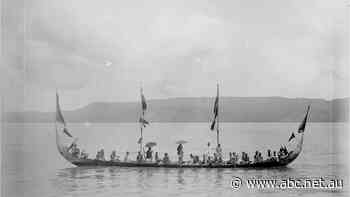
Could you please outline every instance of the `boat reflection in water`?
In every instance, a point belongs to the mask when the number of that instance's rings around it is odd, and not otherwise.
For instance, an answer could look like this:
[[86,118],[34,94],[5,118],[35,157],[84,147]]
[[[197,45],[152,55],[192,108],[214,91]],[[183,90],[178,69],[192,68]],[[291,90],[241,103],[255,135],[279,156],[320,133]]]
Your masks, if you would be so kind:
[[[164,195],[175,192],[210,194],[233,194],[230,185],[233,175],[240,177],[244,180],[249,177],[258,175],[267,176],[273,174],[291,174],[294,169],[287,167],[278,167],[267,169],[244,169],[239,168],[231,169],[218,168],[216,169],[194,168],[140,168],[118,167],[112,166],[110,167],[76,167],[63,169],[57,172],[57,175],[53,181],[59,188],[61,192],[71,195],[77,194],[90,196],[94,194],[99,194],[103,193],[104,196],[118,195],[122,196],[140,196],[140,194],[148,195],[149,194],[154,195],[155,194]],[[246,188],[242,188],[240,192],[248,192]]]

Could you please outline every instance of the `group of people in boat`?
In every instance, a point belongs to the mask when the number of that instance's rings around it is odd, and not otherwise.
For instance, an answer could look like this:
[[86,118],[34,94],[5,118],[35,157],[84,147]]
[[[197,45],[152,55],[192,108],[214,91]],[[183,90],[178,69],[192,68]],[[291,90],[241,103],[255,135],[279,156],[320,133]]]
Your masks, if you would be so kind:
[[[190,160],[188,161],[184,161],[184,148],[183,144],[179,144],[176,149],[178,158],[178,164],[199,164],[203,165],[210,164],[229,164],[233,165],[238,164],[244,164],[257,163],[269,161],[278,161],[284,158],[288,155],[288,151],[285,146],[281,146],[278,152],[267,149],[267,157],[264,159],[260,151],[256,151],[254,155],[253,160],[250,160],[248,153],[242,152],[239,158],[239,154],[235,152],[229,152],[229,159],[224,162],[222,150],[220,143],[217,146],[213,155],[208,152],[202,155],[202,159],[200,159],[200,156],[192,153],[189,154]],[[152,147],[148,147],[146,151],[138,151],[136,158],[136,162],[150,162],[166,164],[172,163],[168,153],[164,153],[162,159],[158,151],[153,154]],[[83,150],[81,152],[74,141],[69,148],[68,146],[68,152],[70,152],[73,157],[84,159],[88,159],[88,154]],[[97,151],[95,159],[102,161],[106,161],[105,156],[104,149]],[[113,150],[110,155],[110,161],[121,161],[119,156],[117,154],[116,150]],[[123,162],[130,162],[130,152],[126,152]]]
[[85,152],[85,150],[80,151],[80,149],[76,146],[78,145],[74,142],[67,148],[67,152],[71,153],[73,157],[77,158],[86,159],[88,158],[88,153]]

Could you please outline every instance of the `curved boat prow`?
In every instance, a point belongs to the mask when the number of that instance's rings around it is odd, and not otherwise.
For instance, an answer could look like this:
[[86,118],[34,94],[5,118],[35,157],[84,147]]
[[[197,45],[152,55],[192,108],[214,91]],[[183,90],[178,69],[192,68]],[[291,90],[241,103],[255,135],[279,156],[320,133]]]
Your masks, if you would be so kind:
[[[59,101],[59,97],[57,93],[56,94],[56,118],[55,122],[56,138],[56,142],[57,148],[60,154],[68,161],[72,163],[81,161],[82,160],[78,158],[73,156],[73,154],[69,152],[70,147],[63,145],[64,144],[60,141],[64,138],[60,135],[64,135],[67,136],[70,140],[74,138],[73,137],[68,131],[66,127],[66,123],[65,122],[60,108]],[[72,146],[74,142],[75,143],[77,139],[74,139],[71,145],[69,146]]]
[[307,121],[310,109],[310,104],[307,108],[307,110],[305,116],[303,120],[299,126],[298,130],[296,134],[293,131],[288,141],[288,146],[291,146],[292,150],[289,151],[287,156],[286,158],[281,160],[281,162],[285,163],[285,165],[287,165],[293,161],[298,157],[302,150],[303,143],[304,133],[306,126]]
[[68,161],[72,163],[80,161],[80,159],[75,157],[68,151],[68,147],[64,146],[60,141],[60,139],[59,132],[60,132],[58,128],[56,128],[56,142],[57,148],[60,154]]

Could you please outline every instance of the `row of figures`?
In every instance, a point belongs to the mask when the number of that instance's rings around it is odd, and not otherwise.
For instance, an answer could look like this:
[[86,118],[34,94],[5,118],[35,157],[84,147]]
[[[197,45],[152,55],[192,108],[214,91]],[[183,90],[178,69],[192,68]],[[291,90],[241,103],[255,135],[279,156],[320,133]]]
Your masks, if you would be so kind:
[[[252,161],[250,160],[249,155],[245,152],[241,153],[240,158],[238,153],[234,152],[229,152],[229,158],[226,162],[223,159],[222,149],[219,143],[217,146],[212,156],[209,152],[202,155],[202,159],[200,159],[199,155],[191,154],[189,155],[190,159],[189,161],[184,161],[184,148],[182,144],[179,144],[176,150],[179,164],[239,164],[243,164],[258,163],[266,161],[278,161],[284,158],[288,155],[288,151],[286,147],[282,145],[278,152],[269,150],[267,150],[267,157],[264,161],[264,159],[261,152],[257,151],[255,153]],[[151,147],[148,147],[147,151],[143,152],[139,151],[137,154],[136,159],[137,162],[151,162],[167,164],[171,163],[168,153],[164,153],[162,159],[157,151],[155,153],[153,158],[153,151]],[[80,150],[75,142],[67,149],[72,155],[74,157],[84,159],[88,159],[88,154],[84,150],[80,152]],[[102,150],[97,151],[96,160],[106,161],[105,156],[104,149],[100,149]],[[110,161],[121,161],[115,150],[113,150],[110,155]],[[132,161],[129,159],[130,153],[127,151],[123,160],[125,162]]]

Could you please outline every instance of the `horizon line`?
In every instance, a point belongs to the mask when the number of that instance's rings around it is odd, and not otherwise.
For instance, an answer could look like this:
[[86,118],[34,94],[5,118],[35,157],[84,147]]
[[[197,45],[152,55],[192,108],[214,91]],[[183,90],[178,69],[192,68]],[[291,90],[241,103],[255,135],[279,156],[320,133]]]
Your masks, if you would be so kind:
[[[266,98],[271,98],[290,99],[296,99],[315,100],[322,100],[328,102],[341,99],[350,99],[350,97],[349,96],[330,99],[322,98],[302,97],[295,97],[275,96],[250,96],[252,97],[246,96],[222,96],[219,98],[259,98],[257,99]],[[210,97],[206,96],[201,96],[197,97],[176,97],[160,98],[150,99],[146,99],[146,102],[153,101],[171,100],[174,99],[202,99],[206,98],[213,99],[216,97],[214,96]],[[136,103],[139,101],[136,100],[132,101],[116,101],[112,102],[108,101],[98,101],[90,102],[82,107],[78,107],[70,110],[62,110],[65,111],[73,111],[81,109],[92,104],[98,104],[105,103],[109,104],[114,103]],[[15,113],[34,112],[44,112],[42,113],[49,112],[53,112],[55,111],[50,111],[32,110],[25,110],[21,111],[8,111],[4,113]]]

